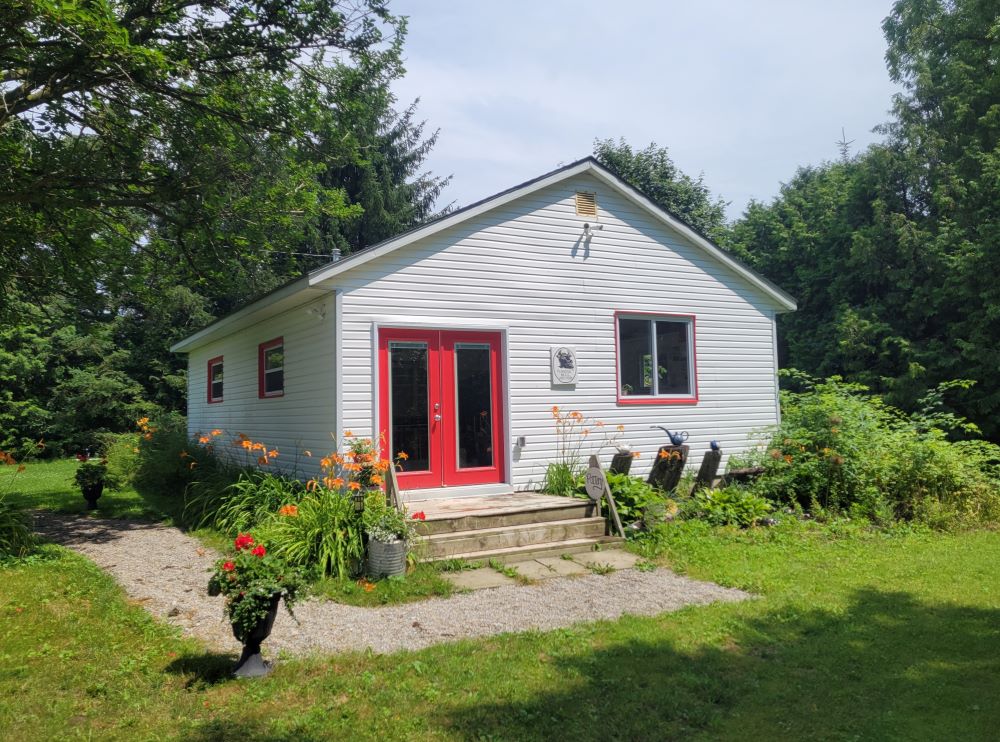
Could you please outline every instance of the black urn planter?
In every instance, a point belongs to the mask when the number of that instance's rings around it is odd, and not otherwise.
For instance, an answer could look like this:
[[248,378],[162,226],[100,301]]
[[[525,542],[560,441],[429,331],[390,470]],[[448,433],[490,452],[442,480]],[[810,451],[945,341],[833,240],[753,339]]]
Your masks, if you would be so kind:
[[101,481],[93,484],[82,486],[81,489],[83,496],[87,503],[87,509],[92,510],[97,508],[97,501],[102,495],[105,482]]
[[[270,634],[276,617],[282,593],[278,592],[272,595],[266,616],[262,617],[245,638],[242,652],[239,660],[233,672],[233,677],[244,678],[262,677],[267,675],[273,670],[273,663],[264,660],[261,654],[261,644]],[[233,627],[234,637],[240,638]]]

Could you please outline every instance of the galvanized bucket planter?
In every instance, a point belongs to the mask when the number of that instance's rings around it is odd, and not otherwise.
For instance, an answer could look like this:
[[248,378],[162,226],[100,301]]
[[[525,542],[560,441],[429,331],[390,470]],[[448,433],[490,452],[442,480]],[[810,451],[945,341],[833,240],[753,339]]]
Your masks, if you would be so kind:
[[393,576],[404,575],[406,570],[407,550],[407,543],[402,540],[387,543],[374,540],[370,540],[368,546],[368,572],[371,577]]

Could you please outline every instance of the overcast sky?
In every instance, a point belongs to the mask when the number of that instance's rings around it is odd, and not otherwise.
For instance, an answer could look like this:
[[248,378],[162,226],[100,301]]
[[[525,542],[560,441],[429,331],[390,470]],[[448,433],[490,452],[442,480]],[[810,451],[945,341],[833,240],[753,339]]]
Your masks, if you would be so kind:
[[455,176],[438,204],[465,205],[591,153],[594,138],[623,137],[636,149],[653,141],[668,148],[675,163],[689,175],[703,174],[710,189],[730,202],[729,217],[737,217],[751,198],[770,200],[798,166],[835,159],[842,126],[857,149],[877,139],[871,128],[886,120],[894,88],[886,72],[880,23],[891,7],[891,0],[643,0],[611,2],[548,0],[464,3],[456,0],[394,0],[393,12],[411,17],[405,51],[407,74],[394,88],[401,105],[420,97],[419,116],[442,133],[426,165],[436,173]]

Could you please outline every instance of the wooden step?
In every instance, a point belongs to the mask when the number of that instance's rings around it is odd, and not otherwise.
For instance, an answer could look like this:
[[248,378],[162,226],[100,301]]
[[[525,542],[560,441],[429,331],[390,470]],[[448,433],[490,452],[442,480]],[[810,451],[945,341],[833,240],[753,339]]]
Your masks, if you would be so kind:
[[526,547],[585,539],[595,540],[605,535],[606,525],[603,518],[585,517],[560,520],[534,522],[432,534],[422,538],[422,555],[428,559],[451,558],[456,555],[489,552],[511,548]]
[[508,510],[501,512],[470,513],[456,517],[450,517],[446,515],[429,515],[425,521],[417,521],[416,526],[418,534],[428,536],[444,533],[453,533],[476,530],[500,528],[538,523],[585,518],[592,515],[593,508],[587,501],[570,498],[559,498],[562,502],[552,505],[548,504],[544,507],[538,507]]
[[492,559],[496,559],[504,563],[508,563],[543,557],[556,557],[566,554],[573,554],[592,551],[599,549],[615,549],[625,540],[616,536],[603,536],[596,538],[585,538],[566,541],[554,542],[454,554],[447,556],[432,558],[421,557],[429,561],[438,561],[449,559],[486,562]]

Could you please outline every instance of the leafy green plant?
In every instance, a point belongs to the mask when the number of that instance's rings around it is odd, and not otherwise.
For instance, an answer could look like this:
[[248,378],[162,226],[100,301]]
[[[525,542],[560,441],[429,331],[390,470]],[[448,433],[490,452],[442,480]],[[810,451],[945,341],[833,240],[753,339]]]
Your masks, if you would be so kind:
[[1000,522],[1000,447],[981,440],[952,442],[943,428],[969,433],[968,425],[954,415],[935,412],[942,395],[931,393],[925,396],[927,402],[917,415],[908,416],[889,406],[862,386],[846,383],[835,377],[820,382],[798,372],[782,372],[802,390],[782,392],[782,422],[771,434],[764,452],[758,452],[751,463],[762,465],[766,473],[752,485],[756,493],[778,503],[790,504],[811,512],[847,513],[884,525],[897,519],[922,521],[940,528]]
[[240,534],[234,541],[234,553],[218,561],[209,582],[208,591],[210,595],[223,594],[226,598],[226,613],[233,626],[236,637],[243,643],[261,619],[267,615],[273,596],[279,595],[290,615],[293,604],[303,596],[305,589],[305,580],[302,572],[270,554],[263,543],[256,543],[250,534]]
[[199,525],[210,525],[227,534],[232,535],[249,530],[287,504],[297,504],[304,494],[304,486],[301,482],[270,472],[255,470],[241,470],[236,481],[225,488],[224,494],[215,505],[214,512],[207,512]]
[[269,544],[273,553],[294,566],[315,568],[321,574],[345,580],[358,571],[364,553],[361,519],[356,511],[351,496],[341,491],[321,487],[305,494],[294,507],[275,512],[255,529],[260,538]]
[[140,436],[136,433],[122,433],[118,434],[106,434],[100,438],[102,456],[107,465],[105,480],[108,487],[118,490],[132,485],[138,473],[140,464],[139,453]]
[[74,480],[79,487],[83,490],[104,483],[107,472],[107,464],[102,460],[88,460],[79,464],[74,474]]
[[770,514],[774,508],[771,503],[747,489],[735,485],[716,490],[703,489],[695,493],[689,501],[684,504],[682,511],[685,517],[701,519],[712,525],[735,525],[748,528]]
[[550,462],[547,467],[545,476],[542,486],[542,491],[548,494],[563,496],[573,496],[579,488],[581,476],[568,462]]
[[413,542],[416,535],[414,525],[414,520],[424,520],[424,513],[420,511],[409,517],[405,511],[397,509],[388,503],[386,497],[381,490],[376,490],[366,495],[362,519],[363,526],[370,539],[384,543],[390,543],[401,540],[409,544]]

